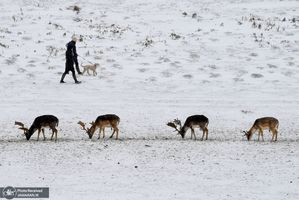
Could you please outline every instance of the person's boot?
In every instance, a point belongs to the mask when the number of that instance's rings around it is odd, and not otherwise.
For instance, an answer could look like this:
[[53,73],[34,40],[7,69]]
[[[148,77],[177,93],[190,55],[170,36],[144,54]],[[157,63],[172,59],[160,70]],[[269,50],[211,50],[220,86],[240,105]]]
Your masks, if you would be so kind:
[[80,70],[79,65],[76,64],[76,69],[79,75],[82,75],[82,72]]
[[78,81],[75,75],[75,73],[72,73],[73,78],[76,84],[80,84],[81,82],[82,81]]
[[64,80],[64,79],[66,75],[65,73],[64,73],[61,78],[60,83],[65,83]]

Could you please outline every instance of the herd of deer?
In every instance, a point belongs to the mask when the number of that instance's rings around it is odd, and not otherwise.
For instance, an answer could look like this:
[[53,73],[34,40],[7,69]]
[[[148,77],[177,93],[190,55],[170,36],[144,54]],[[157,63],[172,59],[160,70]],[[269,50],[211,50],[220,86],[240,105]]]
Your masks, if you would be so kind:
[[[199,127],[203,132],[201,140],[205,139],[206,141],[208,138],[208,126],[209,122],[208,118],[203,115],[194,115],[188,117],[185,121],[183,127],[180,120],[176,119],[172,122],[168,122],[167,125],[173,128],[184,138],[187,131],[191,128],[191,139],[196,137],[194,129]],[[92,138],[97,129],[99,129],[99,135],[98,139],[102,138],[101,137],[101,132],[103,132],[103,139],[105,136],[105,128],[110,127],[114,130],[110,137],[111,139],[116,132],[116,139],[118,139],[118,135],[119,131],[118,127],[120,119],[117,115],[113,114],[105,114],[97,117],[95,121],[90,123],[90,128],[86,128],[86,123],[79,121],[78,123],[81,127],[88,135],[90,139]],[[58,118],[52,115],[43,115],[36,118],[29,129],[24,127],[24,124],[16,121],[15,125],[19,126],[19,129],[23,130],[27,140],[38,130],[37,140],[39,140],[39,135],[42,130],[44,141],[45,139],[44,128],[48,128],[52,130],[52,134],[51,139],[52,140],[55,133],[55,141],[57,141],[57,129],[59,121]],[[263,133],[263,129],[269,129],[272,133],[272,141],[277,141],[277,137],[279,122],[276,118],[272,117],[264,117],[262,118],[256,119],[252,127],[248,131],[244,131],[245,135],[249,141],[254,133],[258,130],[258,142],[260,139],[261,135],[264,142]]]

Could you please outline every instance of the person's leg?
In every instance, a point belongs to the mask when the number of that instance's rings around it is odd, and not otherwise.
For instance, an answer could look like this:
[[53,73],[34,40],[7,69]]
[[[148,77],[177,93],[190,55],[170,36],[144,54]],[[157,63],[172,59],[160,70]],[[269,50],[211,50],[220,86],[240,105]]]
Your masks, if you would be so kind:
[[73,78],[76,84],[77,83],[78,85],[78,83],[82,83],[81,82],[77,80],[75,73],[75,70],[73,69],[71,70]]
[[68,75],[69,71],[71,62],[70,64],[68,61],[68,59],[65,64],[65,69],[64,73],[63,73],[61,78],[60,83],[65,83],[64,80],[64,79],[67,73]]
[[65,71],[62,75],[60,82],[61,83],[65,83],[64,80],[65,77],[67,73]]

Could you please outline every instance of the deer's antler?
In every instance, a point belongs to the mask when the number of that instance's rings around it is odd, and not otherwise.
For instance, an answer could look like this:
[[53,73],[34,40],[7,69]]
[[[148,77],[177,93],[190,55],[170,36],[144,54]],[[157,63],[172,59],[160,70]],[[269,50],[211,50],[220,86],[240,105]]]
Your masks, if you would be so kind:
[[171,128],[176,128],[176,126],[173,122],[169,122],[168,121],[167,126],[173,127]]
[[24,134],[26,134],[26,133],[28,130],[29,129],[23,126],[25,125],[21,122],[15,121],[15,125],[20,126],[19,129],[24,131]]
[[15,120],[15,125],[22,126],[20,127],[24,128],[24,124],[20,122],[16,121]]
[[89,130],[85,128],[85,123],[84,123],[81,121],[78,122],[78,124],[83,128],[81,129],[87,131]]
[[171,127],[175,129],[175,130],[179,132],[179,130],[177,128],[176,124],[172,122],[168,122],[166,125]]
[[19,128],[19,129],[24,131],[25,134],[27,130],[28,132],[28,128],[22,127]]
[[179,128],[182,128],[181,121],[177,118],[176,120],[175,118],[173,122],[178,125],[181,127]]

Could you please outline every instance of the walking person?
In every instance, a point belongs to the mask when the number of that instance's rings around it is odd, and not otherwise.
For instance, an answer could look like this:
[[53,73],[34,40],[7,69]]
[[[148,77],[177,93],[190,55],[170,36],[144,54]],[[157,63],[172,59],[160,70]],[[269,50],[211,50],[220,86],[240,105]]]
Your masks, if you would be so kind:
[[72,75],[75,82],[77,84],[81,83],[81,82],[77,80],[75,73],[74,64],[75,62],[76,69],[78,73],[78,74],[82,74],[80,71],[77,58],[76,46],[77,38],[74,34],[72,37],[72,41],[71,41],[65,46],[67,47],[66,54],[65,72],[63,73],[61,78],[60,83],[65,83],[64,81],[65,75],[69,73],[70,70],[72,73]]

